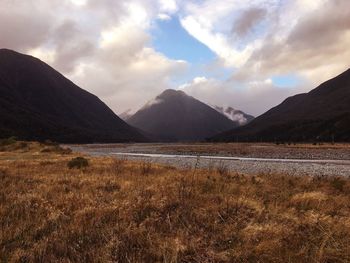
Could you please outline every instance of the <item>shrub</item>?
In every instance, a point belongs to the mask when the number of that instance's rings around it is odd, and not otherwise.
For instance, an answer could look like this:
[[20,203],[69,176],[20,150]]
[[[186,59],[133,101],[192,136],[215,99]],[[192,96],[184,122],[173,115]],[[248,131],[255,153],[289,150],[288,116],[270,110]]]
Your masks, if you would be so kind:
[[342,192],[344,189],[345,184],[346,186],[346,181],[342,179],[337,177],[338,178],[334,178],[331,182],[331,186],[336,190]]
[[20,149],[24,149],[28,147],[30,145],[26,142],[20,142],[18,146]]
[[152,163],[149,161],[143,161],[142,163],[141,161],[140,167],[141,171],[141,175],[147,175],[151,173],[152,169]]
[[120,175],[124,169],[125,167],[126,160],[124,159],[116,159],[114,160],[113,161],[113,162],[111,166],[112,172],[117,175]]
[[106,192],[112,192],[119,191],[121,190],[121,186],[117,183],[109,181],[106,184],[98,188]]
[[229,173],[229,169],[228,165],[223,162],[220,162],[216,169],[219,175],[223,177],[228,177]]
[[202,184],[201,188],[201,192],[204,194],[206,194],[210,193],[214,191],[217,184],[212,180],[210,179],[212,178],[208,177],[207,180],[205,180]]
[[45,140],[43,143],[44,145],[49,146],[58,146],[60,145],[56,142],[54,142],[50,140]]
[[74,158],[68,162],[68,167],[71,169],[75,168],[80,169],[84,168],[89,166],[89,163],[87,159],[83,157],[78,157]]
[[6,146],[14,144],[17,142],[17,138],[15,137],[11,137],[6,139],[1,139],[0,142],[0,146]]
[[5,170],[0,170],[0,177],[1,181],[5,179],[6,175],[6,174]]
[[72,150],[68,148],[64,148],[58,145],[54,146],[50,146],[45,148],[40,151],[43,153],[50,153],[65,154],[69,154],[73,151]]

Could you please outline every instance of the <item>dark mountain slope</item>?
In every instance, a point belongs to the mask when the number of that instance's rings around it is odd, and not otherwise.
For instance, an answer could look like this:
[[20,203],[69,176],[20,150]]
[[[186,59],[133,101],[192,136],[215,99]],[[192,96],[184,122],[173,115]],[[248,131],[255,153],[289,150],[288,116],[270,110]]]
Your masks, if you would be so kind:
[[22,139],[31,140],[40,140],[49,139],[61,142],[80,143],[99,142],[142,141],[146,139],[135,129],[131,127],[114,114],[100,99],[77,86],[46,64],[36,58],[5,49],[0,49],[0,118],[1,122],[0,131],[0,137],[16,136]]
[[150,102],[132,116],[127,120],[129,124],[156,136],[158,139],[168,141],[199,141],[224,131],[238,126],[237,123],[230,120],[209,106],[187,95],[183,91],[167,90],[160,95],[156,97],[154,101]]
[[330,141],[350,141],[350,69],[340,75],[320,85],[320,86],[306,94],[301,94],[288,98],[282,103],[257,118],[247,125],[218,135],[212,138],[213,141],[253,141],[257,140],[270,141],[280,140],[281,141]]

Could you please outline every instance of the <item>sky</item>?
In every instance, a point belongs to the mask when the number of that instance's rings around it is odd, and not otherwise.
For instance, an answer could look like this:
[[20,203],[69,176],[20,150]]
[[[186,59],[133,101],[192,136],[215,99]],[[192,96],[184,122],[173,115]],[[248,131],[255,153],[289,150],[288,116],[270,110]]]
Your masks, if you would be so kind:
[[309,91],[321,83],[345,71],[350,65],[350,0],[139,0],[0,0],[0,48],[6,48],[35,56],[52,66],[82,88],[96,95],[118,114],[130,109],[135,111],[166,89],[180,89],[192,96],[212,105],[231,106],[257,116],[280,103],[289,96]]

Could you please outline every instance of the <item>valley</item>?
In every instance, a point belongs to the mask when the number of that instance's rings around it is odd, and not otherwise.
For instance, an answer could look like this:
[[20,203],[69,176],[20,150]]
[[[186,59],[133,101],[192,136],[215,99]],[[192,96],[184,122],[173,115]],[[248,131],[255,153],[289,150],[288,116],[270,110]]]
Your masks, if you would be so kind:
[[255,1],[233,0],[101,0],[29,1],[0,0],[0,263],[288,263],[350,263],[350,0],[263,0]]

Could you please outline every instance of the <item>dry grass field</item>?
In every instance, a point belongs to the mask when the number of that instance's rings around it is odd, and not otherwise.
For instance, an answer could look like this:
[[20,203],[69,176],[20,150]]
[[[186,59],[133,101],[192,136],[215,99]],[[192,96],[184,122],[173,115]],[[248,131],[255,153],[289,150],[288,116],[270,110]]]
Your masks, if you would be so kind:
[[230,172],[223,164],[203,170],[195,168],[184,170],[143,162],[134,162],[117,159],[86,157],[89,163],[87,167],[74,168],[70,161],[77,156],[56,146],[17,142],[0,150],[0,262],[289,262],[350,262],[350,178],[291,176],[280,174],[262,174],[254,176]]

